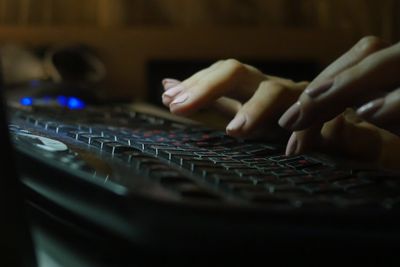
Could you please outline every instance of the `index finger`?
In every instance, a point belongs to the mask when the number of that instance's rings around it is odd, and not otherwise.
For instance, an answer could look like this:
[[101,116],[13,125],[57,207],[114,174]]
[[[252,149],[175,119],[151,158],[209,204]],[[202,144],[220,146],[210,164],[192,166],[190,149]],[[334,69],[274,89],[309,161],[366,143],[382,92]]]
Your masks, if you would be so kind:
[[217,99],[223,96],[227,96],[240,101],[246,101],[254,92],[257,88],[259,83],[267,78],[262,72],[250,66],[241,63],[233,59],[223,61],[217,68],[210,72],[209,72],[196,82],[192,84],[183,82],[180,86],[182,86],[182,90],[169,105],[171,112],[178,114],[186,114],[192,112],[212,103]]

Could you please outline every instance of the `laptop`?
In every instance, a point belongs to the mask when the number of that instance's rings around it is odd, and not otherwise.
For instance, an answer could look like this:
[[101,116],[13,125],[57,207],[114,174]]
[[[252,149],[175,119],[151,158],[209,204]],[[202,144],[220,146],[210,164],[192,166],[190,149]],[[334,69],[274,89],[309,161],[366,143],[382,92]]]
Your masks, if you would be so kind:
[[[363,168],[323,155],[314,153],[285,157],[283,144],[256,140],[246,140],[230,137],[220,131],[195,122],[175,120],[146,110],[124,105],[89,106],[73,96],[59,96],[51,99],[22,98],[19,103],[7,102],[8,130],[2,125],[2,143],[9,132],[20,180],[28,194],[31,209],[41,216],[57,223],[60,227],[82,233],[85,239],[76,239],[77,243],[88,242],[91,236],[94,250],[126,258],[140,258],[149,265],[165,260],[191,262],[185,266],[209,265],[216,256],[223,262],[237,263],[263,259],[296,262],[302,257],[310,262],[315,255],[350,255],[359,262],[360,258],[370,262],[398,263],[396,252],[400,239],[400,175],[396,172]],[[7,185],[6,193],[15,192],[15,176],[9,176],[14,185]],[[13,193],[3,195],[9,199],[21,194]],[[10,169],[11,163],[6,161],[3,168]],[[339,256],[329,259],[333,263]],[[17,218],[22,223],[26,222],[21,218]]]

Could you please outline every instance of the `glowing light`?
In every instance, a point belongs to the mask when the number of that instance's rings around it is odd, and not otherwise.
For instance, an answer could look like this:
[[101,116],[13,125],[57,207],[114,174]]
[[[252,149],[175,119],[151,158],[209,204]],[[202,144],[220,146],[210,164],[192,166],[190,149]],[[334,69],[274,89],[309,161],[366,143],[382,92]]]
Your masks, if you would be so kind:
[[68,108],[73,109],[81,109],[85,107],[85,103],[81,100],[75,97],[70,97],[68,100],[67,104]]
[[20,100],[21,105],[27,106],[31,106],[33,103],[33,99],[30,97],[24,97],[21,99]]

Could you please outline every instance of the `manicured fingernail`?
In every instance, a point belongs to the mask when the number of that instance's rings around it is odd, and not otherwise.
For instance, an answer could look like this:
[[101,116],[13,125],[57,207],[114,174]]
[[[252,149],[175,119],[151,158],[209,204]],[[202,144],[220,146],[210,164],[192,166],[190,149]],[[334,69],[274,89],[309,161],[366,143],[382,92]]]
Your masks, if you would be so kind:
[[362,117],[367,118],[371,117],[383,106],[384,102],[384,98],[379,98],[381,99],[377,99],[366,104],[357,109],[357,114]]
[[292,128],[294,124],[298,119],[300,115],[300,102],[297,102],[291,106],[281,117],[278,122],[281,127],[288,129]]
[[227,126],[226,129],[229,133],[229,131],[234,131],[239,129],[245,124],[246,120],[245,116],[244,116],[241,114],[240,114],[236,116],[235,117]]
[[296,134],[297,133],[293,132],[288,141],[286,148],[285,154],[286,156],[290,156],[294,155],[297,149],[297,139]]
[[173,99],[167,96],[166,97],[163,93],[162,98],[162,103],[167,106],[169,106],[170,103]]
[[168,90],[172,88],[180,83],[180,81],[175,79],[165,78],[167,79],[163,79],[162,82],[164,89],[164,90]]
[[308,88],[304,91],[309,97],[314,98],[315,98],[327,91],[331,88],[334,82],[333,80],[316,87],[312,88]]
[[189,97],[190,96],[186,93],[184,93],[180,95],[176,98],[175,98],[173,102],[171,102],[171,105],[180,104],[186,101]]
[[164,92],[164,96],[165,95],[172,98],[179,94],[179,93],[183,91],[184,87],[180,84],[177,85],[171,88]]

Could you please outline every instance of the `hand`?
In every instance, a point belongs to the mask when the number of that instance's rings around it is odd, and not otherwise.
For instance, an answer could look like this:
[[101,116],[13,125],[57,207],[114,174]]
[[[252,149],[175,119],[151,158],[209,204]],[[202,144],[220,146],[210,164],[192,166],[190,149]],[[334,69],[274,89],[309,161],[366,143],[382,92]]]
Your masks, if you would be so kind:
[[167,106],[173,114],[187,115],[206,107],[210,107],[215,108],[229,115],[233,118],[226,127],[227,134],[232,136],[243,137],[253,136],[257,129],[268,129],[264,132],[269,132],[273,128],[279,128],[277,123],[278,119],[282,114],[298,97],[308,84],[307,82],[295,82],[291,80],[272,76],[264,74],[257,69],[233,59],[218,61],[209,67],[198,72],[182,82],[172,79],[164,79],[163,84],[165,91],[162,96],[163,104]]
[[[323,131],[324,123],[330,120],[334,121],[347,108],[355,108],[357,117],[372,124],[388,130],[396,134],[400,134],[400,77],[398,73],[400,69],[400,43],[391,46],[376,37],[365,37],[351,49],[322,72],[316,79],[311,82],[295,104],[290,107],[280,119],[279,124],[285,128],[296,132],[291,137],[287,147],[287,155],[299,153],[322,146],[328,135],[332,136],[327,128]],[[356,141],[357,136],[353,136],[351,141]],[[370,124],[369,129],[374,128]]]

